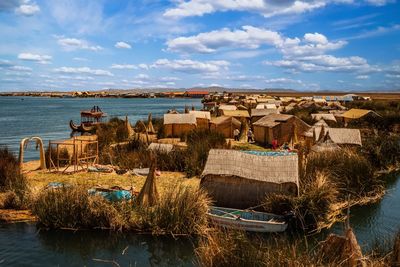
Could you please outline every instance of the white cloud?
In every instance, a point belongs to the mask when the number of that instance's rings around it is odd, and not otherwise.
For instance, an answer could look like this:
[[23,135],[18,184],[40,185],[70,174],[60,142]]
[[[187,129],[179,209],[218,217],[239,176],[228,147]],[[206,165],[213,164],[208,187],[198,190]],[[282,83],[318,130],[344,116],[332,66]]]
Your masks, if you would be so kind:
[[348,71],[369,72],[375,70],[374,68],[369,65],[366,59],[357,56],[349,57],[337,57],[330,55],[319,55],[315,56],[312,56],[294,59],[286,59],[275,61],[264,61],[265,64],[279,67],[286,68],[293,71],[303,71],[307,72],[324,71],[343,72]]
[[16,66],[12,66],[7,69],[20,72],[31,72],[32,70],[32,68],[24,66],[14,65]]
[[85,40],[73,38],[67,38],[59,37],[58,40],[58,44],[61,45],[64,49],[69,50],[75,50],[80,49],[94,51],[98,51],[104,49],[100,46],[96,45],[91,45]]
[[121,42],[117,42],[115,45],[116,48],[123,49],[131,49],[131,45],[125,42],[119,41]]
[[28,53],[21,53],[18,55],[18,59],[19,59],[27,61],[34,61],[41,64],[49,64],[52,58],[51,56],[47,55],[43,55]]
[[[326,6],[330,4],[354,4],[356,0],[187,0],[189,1],[180,0],[176,2],[176,6],[172,8],[168,9],[164,12],[164,17],[179,19],[184,17],[199,16],[216,12],[233,11],[239,11],[255,13],[268,17],[279,15],[299,14],[312,11]],[[365,0],[363,1],[358,1],[364,4],[369,4],[379,6],[394,2],[394,0]]]
[[365,31],[347,38],[344,39],[348,40],[359,39],[369,38],[373,37],[378,36],[392,32],[400,30],[400,24],[397,24],[387,27],[380,26],[375,29],[367,31]]
[[190,60],[189,59],[183,60],[176,60],[160,59],[150,66],[153,68],[161,68],[168,69],[174,71],[188,73],[200,73],[217,72],[221,70],[227,70],[230,63],[226,61],[221,60],[217,61],[203,61],[205,62]]
[[264,29],[251,26],[243,26],[241,30],[234,30],[232,31],[226,28],[209,32],[199,34],[195,36],[185,37],[180,37],[167,41],[168,50],[176,52],[187,52],[212,53],[216,51],[217,49],[227,47],[227,46],[240,47],[254,49],[258,48],[264,44],[273,45],[278,46],[283,40],[279,33]]
[[100,76],[114,76],[112,73],[106,70],[98,69],[92,69],[88,67],[60,67],[53,70],[58,73],[71,74],[84,74]]
[[16,13],[20,15],[29,16],[31,16],[39,12],[40,12],[40,7],[35,3],[31,3],[28,1],[26,1],[26,2],[22,4],[18,7],[15,10]]
[[299,38],[286,38],[277,32],[261,28],[250,26],[243,26],[241,30],[230,30],[226,28],[209,32],[201,33],[197,35],[188,37],[180,37],[167,41],[168,50],[173,52],[190,53],[214,53],[219,49],[226,49],[232,47],[237,48],[256,49],[263,45],[268,45],[276,48],[286,55],[316,55],[325,53],[326,51],[335,50],[343,47],[348,42],[344,41],[331,42],[323,34],[317,33],[306,33],[301,41]]
[[323,7],[330,1],[322,0],[313,0],[309,1],[299,0],[288,0],[284,1],[270,0],[250,0],[246,1],[242,0],[191,0],[187,1],[178,1],[176,7],[167,10],[164,14],[165,17],[178,18],[193,16],[200,16],[220,11],[245,11],[258,13],[266,17],[270,17],[275,15],[290,14],[299,14],[319,8]]
[[80,57],[74,57],[73,60],[78,61],[90,61],[88,59]]
[[138,67],[134,65],[128,64],[111,64],[113,65],[109,68],[116,69],[138,69]]
[[355,77],[357,78],[356,79],[362,80],[369,79],[369,76],[367,75],[359,75]]

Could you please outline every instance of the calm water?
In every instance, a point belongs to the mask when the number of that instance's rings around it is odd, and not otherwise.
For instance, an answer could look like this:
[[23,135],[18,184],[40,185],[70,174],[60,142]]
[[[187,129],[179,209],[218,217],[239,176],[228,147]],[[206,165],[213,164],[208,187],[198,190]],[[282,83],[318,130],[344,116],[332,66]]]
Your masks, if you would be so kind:
[[154,237],[149,235],[117,234],[104,231],[80,231],[76,232],[70,231],[46,231],[44,230],[38,231],[34,224],[17,223],[19,224],[12,224],[0,225],[0,266],[93,266],[115,266],[110,263],[100,262],[95,259],[117,262],[121,266],[193,266],[194,255],[192,242],[188,239],[175,239],[163,237]]
[[[119,234],[111,234],[107,232],[98,232],[84,231],[80,232],[60,231],[38,231],[34,224],[11,224],[9,225],[0,225],[0,266],[112,266],[111,264],[98,262],[92,259],[114,260],[122,266],[191,266],[194,262],[193,243],[186,239],[157,238],[145,235]],[[184,109],[185,105],[201,108],[200,99],[74,99],[42,98],[30,98],[0,97],[0,143],[8,146],[14,151],[18,151],[19,142],[22,138],[37,135],[45,140],[68,138],[70,134],[68,123],[71,118],[79,122],[79,110],[87,109],[94,105],[98,105],[111,116],[123,117],[127,115],[132,123],[139,119],[146,119],[149,112],[156,116],[160,116],[170,108]],[[364,207],[359,207],[351,209],[351,222],[361,246],[366,250],[370,249],[374,244],[392,239],[394,235],[400,228],[400,179],[396,177],[388,177],[388,194],[378,203]],[[39,157],[32,144],[26,155],[26,159],[35,159]],[[342,232],[342,226],[337,224],[331,231]],[[323,238],[327,233],[316,236],[319,239]],[[126,253],[122,254],[126,247]]]
[[[185,105],[189,107],[193,106],[197,109],[202,107],[200,99],[171,99],[167,98],[145,99],[101,98],[63,98],[17,97],[0,97],[0,145],[6,145],[13,151],[17,152],[19,148],[19,143],[24,137],[38,136],[42,138],[46,145],[49,140],[55,140],[69,138],[71,131],[69,126],[69,122],[72,118],[76,123],[80,123],[80,110],[90,109],[94,105],[100,106],[104,112],[108,114],[109,118],[114,117],[124,118],[127,116],[132,124],[141,119],[146,119],[150,111],[154,117],[161,116],[169,109],[175,108],[179,110],[183,111]],[[35,145],[31,144],[28,148],[24,158],[27,160],[38,159],[38,152],[35,152]]]

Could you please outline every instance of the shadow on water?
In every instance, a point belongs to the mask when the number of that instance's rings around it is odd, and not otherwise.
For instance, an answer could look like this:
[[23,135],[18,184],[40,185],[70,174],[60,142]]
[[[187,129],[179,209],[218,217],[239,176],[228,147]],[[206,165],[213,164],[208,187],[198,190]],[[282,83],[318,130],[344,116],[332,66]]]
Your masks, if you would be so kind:
[[[0,262],[6,263],[11,266],[113,266],[109,261],[114,261],[121,266],[193,266],[194,258],[194,246],[193,241],[187,238],[157,237],[149,235],[139,235],[132,233],[118,233],[106,231],[79,231],[57,230],[38,230],[34,224],[15,224],[13,225],[4,225],[0,226]],[[11,239],[18,245],[13,247],[6,243]],[[98,259],[103,261],[97,261],[93,259]],[[28,242],[22,242],[22,239]]]

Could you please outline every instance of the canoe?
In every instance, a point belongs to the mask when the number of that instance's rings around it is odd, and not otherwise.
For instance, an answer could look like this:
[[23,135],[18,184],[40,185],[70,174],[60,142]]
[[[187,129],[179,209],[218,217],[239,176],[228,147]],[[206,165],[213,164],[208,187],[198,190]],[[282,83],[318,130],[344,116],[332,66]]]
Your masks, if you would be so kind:
[[229,208],[219,207],[210,207],[210,208],[207,214],[210,220],[215,224],[222,227],[234,229],[239,229],[251,232],[282,232],[286,230],[288,226],[284,216],[277,215],[269,213],[259,212],[248,210],[233,209]]
[[80,125],[76,125],[73,121],[74,120],[70,120],[70,124],[69,122],[70,127],[73,131],[82,132],[90,132],[94,130],[96,128],[92,125],[93,126],[85,126],[85,125],[81,123]]

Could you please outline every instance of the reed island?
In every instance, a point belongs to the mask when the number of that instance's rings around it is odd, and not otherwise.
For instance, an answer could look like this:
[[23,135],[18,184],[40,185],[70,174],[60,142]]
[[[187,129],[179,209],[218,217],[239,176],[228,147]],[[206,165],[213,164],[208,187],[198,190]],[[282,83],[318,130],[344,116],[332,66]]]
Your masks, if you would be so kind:
[[[71,138],[44,143],[39,136],[22,139],[19,154],[2,147],[0,151],[0,220],[4,222],[33,221],[42,230],[51,229],[113,231],[128,234],[168,235],[177,238],[188,238],[193,240],[196,257],[194,264],[201,266],[400,266],[400,235],[392,238],[390,250],[362,251],[351,227],[351,207],[366,205],[377,202],[385,195],[388,176],[399,171],[400,153],[400,100],[393,97],[386,99],[361,94],[335,95],[285,95],[218,92],[201,93],[203,107],[200,111],[188,106],[183,110],[170,109],[161,117],[148,116],[147,120],[132,122],[126,117],[107,118],[107,111],[97,106],[81,112],[81,122],[69,122],[74,133]],[[24,148],[30,143],[34,143],[39,147],[40,161],[24,162]],[[308,244],[307,237],[327,230],[329,235],[314,245]],[[336,224],[344,224],[342,233],[329,233],[329,229]]]

